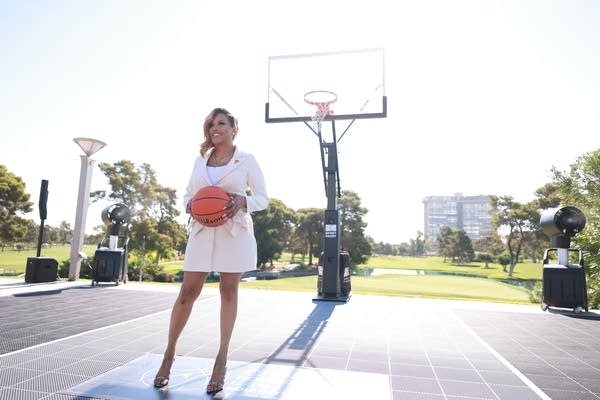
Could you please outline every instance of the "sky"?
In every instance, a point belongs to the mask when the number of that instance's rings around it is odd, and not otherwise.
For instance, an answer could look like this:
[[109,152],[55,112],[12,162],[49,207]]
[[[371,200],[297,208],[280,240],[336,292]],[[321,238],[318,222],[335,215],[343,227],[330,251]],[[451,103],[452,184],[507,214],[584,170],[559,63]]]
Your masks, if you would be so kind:
[[[551,168],[565,170],[579,157],[600,147],[600,2],[592,0],[483,0],[343,1],[331,0],[281,1],[103,0],[73,1],[51,0],[0,0],[0,163],[23,180],[34,204],[34,211],[24,216],[40,222],[37,208],[41,179],[49,182],[47,225],[58,226],[62,220],[74,225],[82,150],[72,141],[76,136],[99,139],[108,145],[91,157],[95,162],[91,190],[109,189],[97,163],[125,160],[152,165],[161,185],[176,189],[181,199],[202,139],[202,121],[213,107],[226,107],[239,118],[240,130],[236,143],[240,149],[254,154],[262,167],[270,197],[279,199],[291,208],[326,207],[318,139],[303,123],[266,124],[264,120],[269,56],[382,47],[385,52],[385,92],[388,103],[388,118],[356,121],[338,144],[341,189],[355,191],[366,209],[366,233],[376,241],[396,244],[408,241],[423,230],[423,197],[430,196],[508,194],[518,201],[532,201],[535,190],[551,180]],[[100,203],[88,208],[86,232],[101,224],[101,210],[110,203]]]

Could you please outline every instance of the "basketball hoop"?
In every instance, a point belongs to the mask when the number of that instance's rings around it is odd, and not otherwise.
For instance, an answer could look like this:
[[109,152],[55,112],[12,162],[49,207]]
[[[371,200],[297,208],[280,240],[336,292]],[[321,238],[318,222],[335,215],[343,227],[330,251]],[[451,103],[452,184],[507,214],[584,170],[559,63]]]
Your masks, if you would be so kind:
[[323,90],[316,90],[308,92],[304,95],[304,99],[306,103],[312,105],[317,106],[317,111],[312,117],[313,122],[316,130],[320,133],[321,124],[327,115],[331,114],[330,105],[337,101],[337,96],[334,92]]

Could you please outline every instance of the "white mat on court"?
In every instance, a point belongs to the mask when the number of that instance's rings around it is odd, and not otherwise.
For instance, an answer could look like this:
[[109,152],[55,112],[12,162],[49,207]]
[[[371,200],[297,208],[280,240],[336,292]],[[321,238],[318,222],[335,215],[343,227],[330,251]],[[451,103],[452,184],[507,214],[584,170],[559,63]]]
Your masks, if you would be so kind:
[[169,385],[161,390],[154,389],[152,383],[163,355],[147,354],[107,373],[91,379],[68,390],[64,393],[114,400],[136,399],[153,400],[223,399],[240,400],[268,400],[347,399],[370,398],[381,400],[391,399],[389,375],[362,372],[327,369],[317,369],[289,366],[278,364],[266,364],[229,361],[224,391],[217,396],[213,397],[206,395],[205,390],[214,360],[204,358],[180,357],[175,360]]

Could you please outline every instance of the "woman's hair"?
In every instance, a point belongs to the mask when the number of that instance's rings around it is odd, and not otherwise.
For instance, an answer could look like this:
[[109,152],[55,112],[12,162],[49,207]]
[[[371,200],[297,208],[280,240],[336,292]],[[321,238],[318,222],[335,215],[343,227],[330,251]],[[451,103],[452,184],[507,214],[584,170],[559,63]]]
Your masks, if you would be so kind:
[[223,108],[214,108],[208,115],[205,119],[203,128],[205,141],[200,145],[200,154],[204,157],[208,151],[214,147],[210,137],[209,130],[212,122],[215,117],[219,114],[224,114],[226,117],[230,125],[235,129],[234,138],[237,133],[238,126],[238,122],[236,118],[227,110]]

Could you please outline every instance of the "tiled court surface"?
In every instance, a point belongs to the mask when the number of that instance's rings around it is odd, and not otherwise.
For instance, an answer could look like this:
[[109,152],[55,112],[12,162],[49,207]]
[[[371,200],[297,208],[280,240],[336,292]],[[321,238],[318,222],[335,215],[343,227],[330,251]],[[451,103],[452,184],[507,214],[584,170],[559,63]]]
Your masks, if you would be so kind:
[[[338,398],[494,400],[561,399],[600,399],[600,319],[596,311],[576,316],[568,312],[543,312],[536,306],[522,306],[353,295],[349,303],[313,302],[314,293],[241,290],[238,320],[231,346],[229,372],[223,397],[230,399],[323,399]],[[0,399],[50,399],[54,400],[148,398],[177,400],[210,398],[202,393],[218,343],[218,293],[209,287],[198,301],[178,347],[178,357],[173,368],[173,383],[167,391],[155,391],[150,384],[165,343],[170,308],[176,295],[176,288],[168,291],[147,290],[153,286],[129,283],[118,287],[86,288],[72,287],[45,293],[0,297],[2,339],[29,337],[29,346],[16,350],[6,349],[0,356]],[[50,336],[51,327],[62,326],[64,337]],[[35,326],[47,336],[35,336]]]

